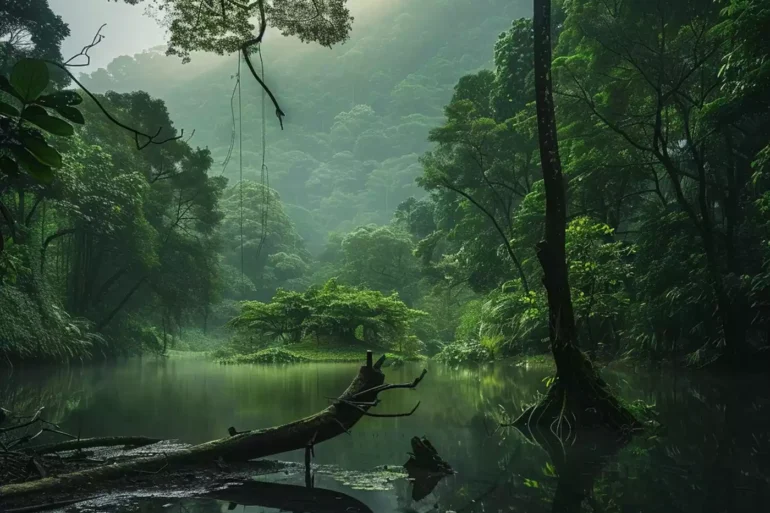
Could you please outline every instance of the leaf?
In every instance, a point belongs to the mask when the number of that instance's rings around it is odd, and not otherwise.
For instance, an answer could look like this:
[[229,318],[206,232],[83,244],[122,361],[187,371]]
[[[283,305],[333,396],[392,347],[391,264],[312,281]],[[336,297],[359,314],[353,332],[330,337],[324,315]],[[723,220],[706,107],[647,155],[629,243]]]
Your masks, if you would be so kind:
[[20,100],[25,103],[31,103],[43,92],[48,85],[49,81],[49,74],[47,66],[42,60],[34,59],[22,59],[16,63],[12,69],[10,83],[20,96]]
[[62,158],[60,153],[54,148],[49,145],[46,141],[41,138],[28,136],[21,139],[27,150],[42,163],[53,168],[58,168],[62,166]]
[[33,178],[42,183],[50,183],[53,177],[53,172],[51,168],[41,162],[23,147],[15,146],[10,149],[16,157],[18,162],[22,165]]
[[83,115],[79,110],[73,107],[67,106],[60,107],[55,107],[56,112],[68,120],[74,123],[83,125],[85,122]]
[[10,117],[14,117],[19,116],[19,111],[13,106],[0,100],[0,114]]
[[55,135],[66,137],[73,135],[74,129],[70,124],[58,118],[51,116],[41,107],[34,105],[25,109],[22,114],[22,118]]
[[0,90],[11,95],[20,100],[21,100],[21,96],[13,87],[5,76],[0,75]]
[[0,157],[0,172],[4,173],[5,175],[13,177],[18,175],[19,171],[18,164],[13,160],[6,156],[2,156],[4,157]]
[[49,94],[40,96],[35,102],[39,104],[48,107],[56,108],[61,107],[78,105],[82,103],[82,97],[74,91],[68,90],[62,90]]

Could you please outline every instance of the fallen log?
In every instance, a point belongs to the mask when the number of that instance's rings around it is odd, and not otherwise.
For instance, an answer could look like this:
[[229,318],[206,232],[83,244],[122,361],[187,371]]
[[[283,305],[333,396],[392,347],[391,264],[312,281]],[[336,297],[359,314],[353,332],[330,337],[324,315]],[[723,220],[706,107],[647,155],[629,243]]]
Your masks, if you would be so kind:
[[159,439],[137,436],[116,436],[114,437],[105,437],[78,439],[30,447],[28,451],[37,455],[42,455],[75,450],[79,450],[91,448],[96,448],[122,446],[127,446],[133,448],[137,448],[153,444],[162,441]]
[[[171,453],[115,464],[108,465],[29,482],[0,486],[0,498],[4,500],[75,489],[81,492],[96,488],[103,482],[129,476],[135,473],[157,473],[169,467],[201,464],[216,461],[241,462],[305,448],[311,440],[314,445],[348,432],[363,416],[374,416],[367,411],[380,403],[378,393],[392,389],[415,388],[426,374],[426,370],[411,383],[399,384],[386,384],[381,368],[385,360],[384,355],[372,364],[372,353],[368,351],[366,365],[361,367],[349,387],[327,408],[311,416],[283,425],[264,429],[238,432],[231,428],[232,436],[207,442]],[[391,414],[396,417],[405,414]],[[385,414],[375,416],[390,416]]]

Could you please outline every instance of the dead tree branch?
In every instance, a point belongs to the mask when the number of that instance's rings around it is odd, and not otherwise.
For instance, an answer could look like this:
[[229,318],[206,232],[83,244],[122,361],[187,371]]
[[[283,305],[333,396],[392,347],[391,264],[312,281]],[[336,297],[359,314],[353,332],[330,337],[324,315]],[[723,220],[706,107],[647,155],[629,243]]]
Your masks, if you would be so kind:
[[[131,127],[117,120],[102,104],[97,97],[80,82],[68,68],[86,66],[90,63],[89,51],[100,43],[105,38],[100,32],[105,25],[102,25],[97,32],[91,43],[87,45],[77,54],[65,62],[61,63],[47,59],[43,61],[65,72],[75,84],[79,86],[95,103],[101,112],[114,124],[133,134],[136,146],[140,150],[145,148],[150,145],[159,145],[184,138],[184,129],[181,130],[179,136],[171,136],[159,139],[160,135],[163,131],[163,127],[159,127],[155,134],[146,133]],[[88,61],[84,64],[71,64],[71,61],[80,56],[85,56]],[[190,137],[195,133],[193,132]]]
[[[101,32],[106,25],[106,23],[100,26],[95,35],[91,43],[83,47],[81,51],[63,63],[64,66],[75,67],[85,67],[90,65],[91,59],[88,53],[94,47],[101,43],[105,36]],[[72,64],[72,61],[79,57],[86,57],[86,63],[76,64]]]

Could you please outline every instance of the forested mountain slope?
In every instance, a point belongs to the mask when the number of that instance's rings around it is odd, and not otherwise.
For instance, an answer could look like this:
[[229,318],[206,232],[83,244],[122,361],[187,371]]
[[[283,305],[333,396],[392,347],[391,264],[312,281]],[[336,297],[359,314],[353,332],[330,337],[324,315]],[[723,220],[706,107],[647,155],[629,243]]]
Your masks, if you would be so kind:
[[[329,231],[346,231],[369,222],[386,223],[399,203],[410,196],[425,194],[414,182],[421,172],[417,157],[429,148],[428,131],[442,122],[443,110],[459,77],[491,65],[495,40],[517,18],[529,14],[529,2],[441,0],[391,2],[356,1],[350,5],[356,18],[350,42],[330,49],[307,44],[269,32],[263,47],[266,79],[287,114],[282,132],[268,98],[266,106],[266,162],[271,186],[280,194],[287,212],[311,250],[318,250]],[[131,57],[123,56],[87,77],[84,83],[98,92],[144,90],[164,100],[177,126],[196,131],[192,144],[210,147],[215,163],[213,173],[226,159],[235,128],[233,156],[223,174],[231,178],[238,178],[239,113],[237,95],[230,110],[237,65],[237,58],[194,55],[191,63],[183,65],[177,57],[164,57],[162,47]],[[262,162],[262,96],[257,82],[243,75],[243,177],[258,179]]]

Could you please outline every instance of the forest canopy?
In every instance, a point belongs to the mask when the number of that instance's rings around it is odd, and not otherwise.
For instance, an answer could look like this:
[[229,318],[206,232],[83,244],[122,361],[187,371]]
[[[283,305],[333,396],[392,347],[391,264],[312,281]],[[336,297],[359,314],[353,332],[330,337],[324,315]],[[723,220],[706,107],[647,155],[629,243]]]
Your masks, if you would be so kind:
[[[4,298],[30,334],[37,323],[61,330],[64,323],[85,323],[108,352],[183,344],[184,333],[204,331],[228,338],[224,325],[242,313],[240,301],[266,308],[282,297],[307,294],[330,281],[387,298],[396,293],[406,308],[426,312],[409,328],[431,354],[456,343],[486,357],[545,353],[548,333],[546,303],[534,247],[543,234],[545,195],[541,172],[535,106],[532,23],[524,9],[499,0],[468,3],[452,0],[378,6],[377,17],[354,2],[265,1],[266,27],[299,39],[269,39],[255,68],[285,112],[286,131],[273,121],[273,105],[245,67],[241,82],[231,56],[261,33],[259,3],[150,0],[143,3],[170,27],[169,46],[118,59],[78,79],[116,117],[145,134],[162,127],[166,143],[137,150],[131,134],[108,122],[89,98],[48,67],[50,82],[24,123],[31,141],[18,179],[3,175],[2,201],[14,224],[3,223],[3,291],[38,307],[18,309],[20,299]],[[610,10],[601,2],[557,2],[553,13],[554,93],[568,205],[566,251],[580,345],[596,357],[708,362],[724,354],[750,353],[767,346],[767,179],[768,133],[762,25],[768,14],[760,1],[686,2],[653,11],[643,2],[625,2]],[[44,43],[7,42],[17,56],[62,60],[57,49],[67,30],[65,24]],[[2,123],[17,121],[25,104],[5,89]],[[8,354],[27,354],[25,334],[9,325]],[[75,127],[69,137],[46,131],[40,109],[50,118]],[[35,13],[15,6],[15,27]],[[299,44],[296,40],[331,45],[332,50]],[[12,85],[12,64],[2,68]]]

